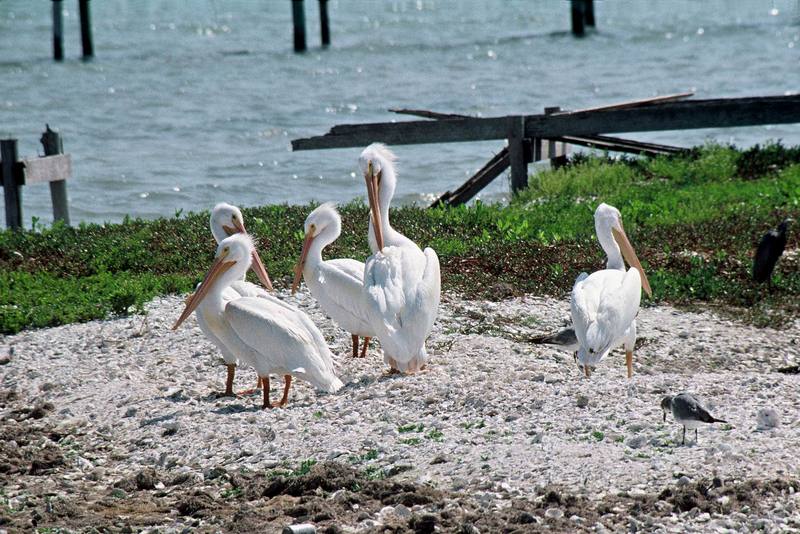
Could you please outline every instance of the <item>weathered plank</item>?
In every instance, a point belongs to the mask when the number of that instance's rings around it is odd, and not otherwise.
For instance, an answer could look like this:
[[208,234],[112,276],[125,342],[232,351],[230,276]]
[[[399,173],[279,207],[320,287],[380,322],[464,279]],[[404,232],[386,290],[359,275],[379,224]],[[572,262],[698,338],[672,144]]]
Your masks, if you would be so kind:
[[566,135],[580,136],[614,133],[750,126],[769,124],[783,124],[800,122],[800,95],[786,96],[678,101],[656,105],[631,108],[577,112],[547,116],[528,116],[526,120],[526,137],[558,137]]
[[507,135],[508,145],[509,161],[511,169],[511,184],[512,192],[515,193],[526,188],[528,184],[528,180],[527,163],[525,155],[524,138],[525,118],[521,116],[513,116],[508,118]]
[[480,191],[508,168],[510,164],[508,149],[504,148],[497,154],[472,177],[453,192],[448,191],[442,195],[429,206],[434,207],[443,204],[454,206],[460,205],[466,203]]
[[18,144],[16,139],[6,139],[0,141],[0,173],[2,176],[4,195],[4,201],[7,227],[16,230],[22,227],[22,188],[18,178]]
[[554,139],[565,143],[616,152],[653,155],[659,155],[674,154],[686,151],[687,149],[675,146],[635,141],[616,137],[599,136],[561,136]]
[[35,183],[61,181],[65,180],[71,177],[72,168],[71,163],[71,157],[68,153],[22,160],[22,164],[24,168],[24,185]]
[[[70,224],[66,180],[59,180],[49,182],[54,219],[56,221],[61,221],[68,225]],[[53,130],[46,124],[46,131],[41,135],[40,141],[44,149],[45,155],[50,156],[63,154],[63,143],[59,132]]]
[[561,114],[582,112],[630,108],[683,100],[687,99],[695,94],[692,92],[679,93],[626,101],[576,110],[560,110],[545,114]]
[[[578,136],[628,132],[675,130],[793,123],[800,122],[800,95],[677,101],[617,109],[597,110],[548,115],[528,115],[525,120],[525,137],[555,138],[567,135]],[[385,122],[334,126],[327,135],[291,141],[294,150],[358,147],[377,141],[395,145],[474,141],[506,138],[508,117],[492,117],[429,121]]]

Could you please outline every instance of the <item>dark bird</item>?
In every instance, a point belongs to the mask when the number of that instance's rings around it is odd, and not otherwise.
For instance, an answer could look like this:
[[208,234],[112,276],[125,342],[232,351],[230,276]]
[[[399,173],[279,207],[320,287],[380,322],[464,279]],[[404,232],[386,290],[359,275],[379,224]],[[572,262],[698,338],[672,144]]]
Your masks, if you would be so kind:
[[772,273],[777,262],[783,253],[787,240],[787,230],[793,219],[787,218],[775,229],[769,231],[762,237],[755,254],[753,266],[753,280],[760,283],[767,281],[771,289],[772,285]]
[[544,344],[553,345],[563,350],[570,352],[576,352],[579,348],[579,344],[573,327],[570,327],[555,333],[536,336],[530,339],[531,342],[535,344]]
[[679,424],[683,425],[683,432],[682,445],[685,444],[685,437],[687,428],[695,430],[695,444],[698,440],[697,429],[705,423],[727,423],[727,421],[713,417],[702,405],[698,399],[688,393],[682,393],[675,396],[667,396],[662,399],[661,406],[663,413],[663,420],[666,421],[667,412],[671,411],[673,417]]

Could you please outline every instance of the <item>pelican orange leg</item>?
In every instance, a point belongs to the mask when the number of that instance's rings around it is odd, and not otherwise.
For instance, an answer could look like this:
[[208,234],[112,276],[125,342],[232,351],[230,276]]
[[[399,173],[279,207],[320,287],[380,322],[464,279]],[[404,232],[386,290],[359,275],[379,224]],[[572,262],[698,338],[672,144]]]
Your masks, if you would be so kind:
[[628,378],[632,378],[633,372],[633,351],[629,350],[626,350],[626,356],[627,376]]
[[284,375],[284,382],[285,380],[283,397],[277,405],[278,407],[282,407],[286,405],[288,401],[289,390],[290,390],[292,379],[292,375]]
[[358,356],[358,350],[359,336],[355,334],[351,334],[352,340],[352,352],[353,358],[357,358]]
[[362,347],[360,356],[361,358],[365,358],[367,353],[369,344],[372,337],[366,336],[364,339]]
[[262,409],[271,408],[273,407],[270,401],[270,394],[269,375],[264,377],[260,377],[261,382],[263,385],[263,400]]
[[234,396],[233,389],[233,385],[235,373],[235,369],[236,365],[234,364],[226,364],[227,370],[226,387],[225,391],[224,396]]

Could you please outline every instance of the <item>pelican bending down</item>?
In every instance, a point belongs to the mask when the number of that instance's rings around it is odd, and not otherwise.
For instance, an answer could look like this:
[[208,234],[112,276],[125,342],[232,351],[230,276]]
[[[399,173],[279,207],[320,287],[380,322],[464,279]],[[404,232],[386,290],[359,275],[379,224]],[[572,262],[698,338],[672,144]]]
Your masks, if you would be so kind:
[[395,191],[396,179],[393,154],[383,144],[371,144],[361,154],[358,162],[366,181],[370,208],[369,243],[374,254],[367,259],[364,277],[364,288],[371,324],[384,349],[384,359],[393,370],[412,373],[424,368],[427,360],[425,344],[438,312],[441,290],[439,261],[434,249],[426,248],[424,252],[412,241],[392,228],[389,221],[389,207]]
[[284,303],[256,297],[240,297],[226,300],[224,294],[235,282],[240,281],[250,267],[254,248],[249,236],[240,233],[226,238],[219,244],[214,261],[199,288],[189,301],[173,328],[177,328],[195,309],[202,308],[214,333],[239,360],[255,368],[264,386],[263,408],[272,407],[269,397],[269,377],[271,373],[284,375],[285,384],[283,396],[277,406],[284,406],[287,402],[292,376],[304,379],[320,390],[331,393],[341,388],[343,384],[334,374],[332,356],[319,330],[304,313]]
[[[571,312],[574,329],[579,345],[577,359],[579,366],[583,367],[586,376],[590,377],[590,370],[614,348],[622,343],[626,352],[627,376],[632,377],[632,363],[633,351],[636,339],[636,327],[635,318],[639,309],[642,287],[647,294],[651,295],[650,285],[638,259],[625,233],[620,212],[612,206],[602,203],[596,210],[594,215],[597,237],[608,257],[606,268],[589,275],[583,272],[578,277],[571,294]],[[632,267],[626,271],[623,256]]]
[[[225,203],[218,203],[212,211],[210,218],[210,226],[212,234],[218,244],[229,236],[239,233],[247,234],[244,224],[242,214],[238,207]],[[227,369],[225,396],[233,396],[233,385],[237,360],[232,351],[215,334],[209,323],[213,318],[206,316],[205,308],[201,308],[197,314],[198,325],[204,334],[222,353]],[[262,288],[245,280],[244,273],[241,279],[234,282],[223,293],[223,299],[228,300],[244,296],[268,298],[273,298]],[[264,286],[272,291],[272,285],[267,272],[257,252],[254,247],[252,254],[252,268]],[[261,385],[260,379],[256,383],[256,388]]]
[[373,330],[368,320],[369,314],[363,295],[364,287],[364,263],[351,259],[342,259],[322,260],[322,250],[337,239],[341,232],[341,218],[333,204],[327,203],[319,206],[309,214],[305,222],[305,239],[300,258],[295,268],[295,275],[292,287],[292,294],[297,290],[301,277],[305,278],[306,284],[314,297],[319,303],[324,312],[341,327],[351,333],[353,345],[353,357],[358,357],[358,348],[359,336],[365,337],[360,357],[365,357]]

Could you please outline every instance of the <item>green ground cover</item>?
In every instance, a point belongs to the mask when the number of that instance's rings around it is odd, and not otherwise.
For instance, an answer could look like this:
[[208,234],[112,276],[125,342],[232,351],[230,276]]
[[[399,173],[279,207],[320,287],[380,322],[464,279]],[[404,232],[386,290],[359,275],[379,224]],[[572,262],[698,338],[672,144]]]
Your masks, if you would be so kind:
[[[392,224],[421,245],[435,248],[442,264],[443,287],[477,298],[493,298],[526,293],[565,296],[581,271],[601,268],[605,258],[594,237],[593,210],[602,201],[619,207],[628,234],[651,280],[654,302],[714,307],[755,323],[780,326],[800,310],[800,261],[795,253],[784,258],[776,269],[775,290],[771,293],[749,281],[752,252],[760,236],[786,216],[800,217],[800,147],[787,148],[776,144],[744,150],[712,145],[671,157],[614,160],[600,156],[580,156],[568,167],[531,176],[530,187],[506,206],[481,204],[432,210],[409,207],[392,210]],[[108,225],[83,224],[73,229],[59,225],[32,231],[0,233],[0,332],[8,334],[29,327],[43,327],[142,311],[144,304],[156,295],[190,291],[201,278],[215,250],[206,211],[150,221],[136,219]],[[278,284],[287,285],[302,244],[302,222],[313,206],[274,205],[243,210],[249,230],[254,236],[268,270]],[[327,257],[365,258],[369,253],[366,240],[367,210],[361,201],[339,207],[344,221],[342,237],[327,250]],[[798,249],[800,230],[796,226],[786,248]]]

